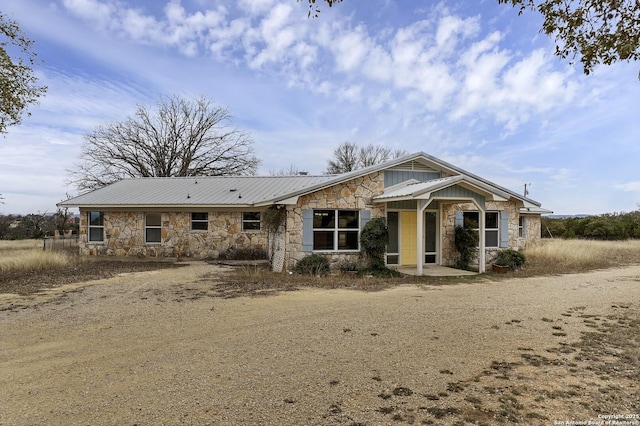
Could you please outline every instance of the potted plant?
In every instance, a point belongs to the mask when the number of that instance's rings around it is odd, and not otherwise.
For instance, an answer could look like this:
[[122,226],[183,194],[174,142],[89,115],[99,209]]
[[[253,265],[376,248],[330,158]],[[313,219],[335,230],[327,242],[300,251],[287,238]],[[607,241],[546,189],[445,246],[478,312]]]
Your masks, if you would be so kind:
[[492,264],[492,271],[499,273],[505,273],[510,270],[514,270],[519,268],[525,264],[526,260],[525,256],[521,252],[508,248],[510,249],[501,250],[498,254],[497,258]]

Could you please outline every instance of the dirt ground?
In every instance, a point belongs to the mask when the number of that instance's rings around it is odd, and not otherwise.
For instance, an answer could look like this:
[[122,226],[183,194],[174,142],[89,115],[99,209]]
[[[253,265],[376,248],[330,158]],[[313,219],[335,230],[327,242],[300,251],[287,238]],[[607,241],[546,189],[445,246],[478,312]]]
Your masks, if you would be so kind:
[[311,289],[269,293],[265,297],[222,298],[218,292],[228,268],[194,261],[185,267],[125,273],[107,279],[68,284],[25,295],[0,294],[0,425],[62,424],[67,425],[246,425],[523,424],[527,425],[612,424],[640,424],[640,266],[553,277],[522,278],[443,285],[402,285],[376,292]]

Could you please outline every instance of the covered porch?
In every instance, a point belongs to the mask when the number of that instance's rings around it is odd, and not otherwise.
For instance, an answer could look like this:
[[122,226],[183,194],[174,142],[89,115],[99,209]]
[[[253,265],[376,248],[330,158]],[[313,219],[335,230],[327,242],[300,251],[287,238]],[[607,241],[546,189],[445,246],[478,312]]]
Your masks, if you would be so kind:
[[486,200],[505,201],[509,200],[509,194],[490,188],[482,182],[464,175],[459,175],[422,182],[412,179],[385,189],[384,193],[374,198],[374,203],[385,203],[390,237],[387,259],[387,265],[404,273],[415,275],[451,276],[473,274],[475,273],[446,267],[451,264],[451,249],[453,242],[455,225],[462,225],[462,211],[453,219],[444,212],[450,211],[453,204],[470,205],[478,212],[478,222],[477,226],[479,237],[478,271],[484,274],[486,266],[485,205]]
[[[427,264],[429,265],[424,265],[421,276],[445,277],[468,276],[475,275],[479,274],[477,272],[464,270],[440,265],[432,264]],[[403,274],[417,276],[416,266],[401,266],[393,268]]]

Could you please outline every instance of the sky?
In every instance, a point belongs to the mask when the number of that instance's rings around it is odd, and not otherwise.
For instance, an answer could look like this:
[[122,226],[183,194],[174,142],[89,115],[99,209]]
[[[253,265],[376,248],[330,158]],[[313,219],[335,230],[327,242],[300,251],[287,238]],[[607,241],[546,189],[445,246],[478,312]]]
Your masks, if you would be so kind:
[[43,62],[35,65],[37,76],[49,90],[19,126],[10,127],[7,135],[0,138],[0,214],[55,213],[57,203],[79,192],[67,181],[78,160],[85,136],[98,126],[128,119],[140,104],[153,108],[163,97],[177,95],[191,100],[203,96],[232,112],[234,126],[249,133],[261,163],[258,174],[264,175],[292,167],[314,174],[323,174],[335,148],[343,142],[382,145],[410,153],[425,152],[518,193],[527,185],[529,196],[556,214],[599,214],[640,209],[640,101],[639,61],[598,67],[587,77],[579,66],[553,56],[555,41],[540,32],[542,18],[532,11],[518,17],[518,10],[495,1],[347,0],[330,8],[324,5],[318,18],[308,18],[308,1],[284,0],[9,0],[0,9],[9,18],[17,20]]

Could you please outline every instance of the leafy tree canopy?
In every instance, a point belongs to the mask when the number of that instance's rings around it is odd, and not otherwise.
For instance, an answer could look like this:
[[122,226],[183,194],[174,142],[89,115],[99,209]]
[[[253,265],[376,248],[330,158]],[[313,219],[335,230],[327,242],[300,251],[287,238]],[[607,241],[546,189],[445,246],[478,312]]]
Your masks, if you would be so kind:
[[35,63],[36,53],[32,50],[34,42],[26,37],[21,30],[17,22],[7,18],[0,11],[0,134],[5,134],[9,126],[21,124],[22,116],[29,104],[37,104],[39,97],[45,94],[47,87],[38,85],[38,80],[32,68]]

